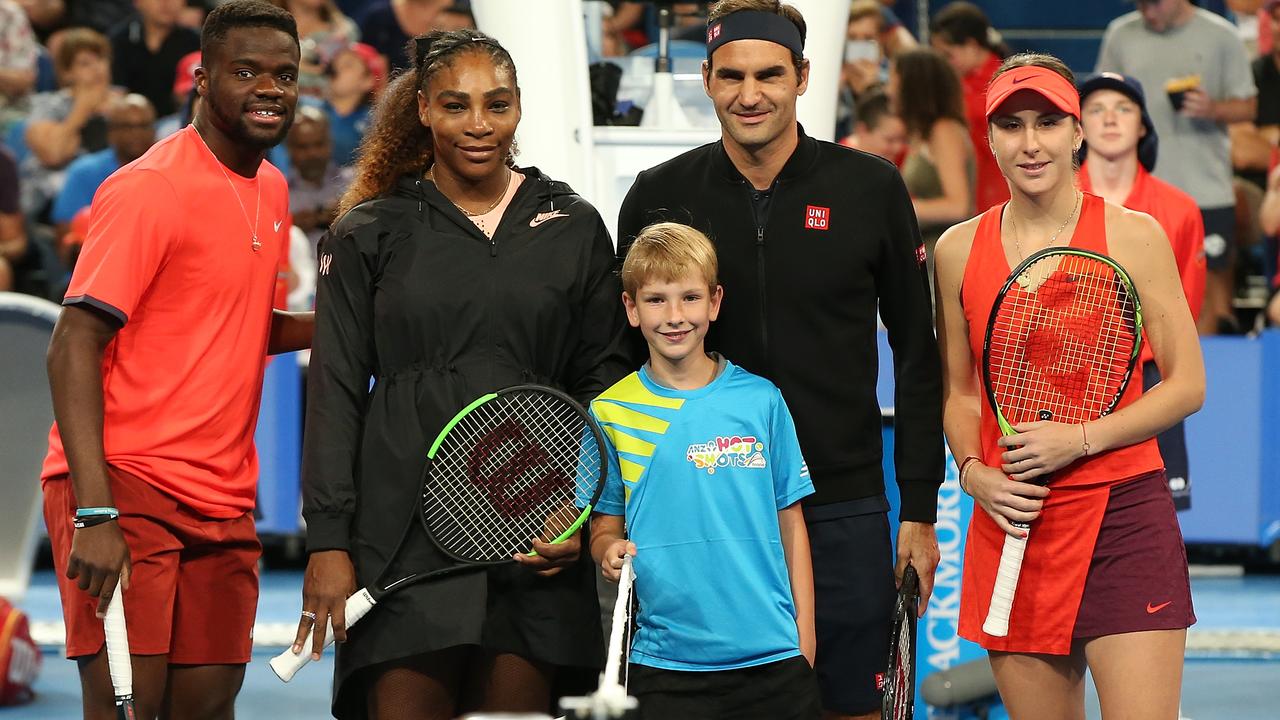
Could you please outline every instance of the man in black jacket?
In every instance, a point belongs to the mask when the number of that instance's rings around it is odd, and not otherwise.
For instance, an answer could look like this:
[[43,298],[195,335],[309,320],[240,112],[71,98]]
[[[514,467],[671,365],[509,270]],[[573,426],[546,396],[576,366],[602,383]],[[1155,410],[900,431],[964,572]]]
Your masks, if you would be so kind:
[[[877,675],[883,671],[894,595],[893,576],[900,577],[908,561],[919,571],[925,608],[939,557],[934,528],[937,490],[943,474],[940,361],[933,332],[923,248],[909,197],[895,167],[879,158],[807,137],[796,120],[795,103],[807,86],[809,63],[803,58],[804,20],[796,10],[775,0],[723,0],[710,10],[704,82],[722,127],[722,139],[641,173],[624,201],[619,218],[620,257],[643,226],[662,220],[680,221],[703,230],[716,243],[726,298],[706,345],[779,386],[791,408],[817,492],[805,501],[814,563],[818,641],[817,666],[827,717],[880,717]],[[902,499],[895,569],[882,473],[881,420],[877,399],[877,304],[893,350],[896,384],[895,469]]]

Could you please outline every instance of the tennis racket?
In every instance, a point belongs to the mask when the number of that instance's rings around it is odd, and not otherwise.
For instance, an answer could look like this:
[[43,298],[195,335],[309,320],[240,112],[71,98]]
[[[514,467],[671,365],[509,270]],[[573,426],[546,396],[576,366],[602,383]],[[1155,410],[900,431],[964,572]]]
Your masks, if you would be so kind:
[[[1003,436],[1016,435],[1013,426],[1023,422],[1048,421],[1076,424],[1097,420],[1113,411],[1131,379],[1142,344],[1142,317],[1140,301],[1129,274],[1111,258],[1086,250],[1054,247],[1035,252],[1015,268],[999,292],[991,312],[984,341],[983,376],[985,390]],[[1006,535],[984,632],[1001,638],[1006,635],[1027,539]],[[1011,523],[1029,533],[1028,523]]]
[[123,605],[123,588],[118,585],[108,605],[104,621],[104,630],[109,674],[113,689],[117,720],[135,720],[136,716],[133,695],[131,658]]
[[[602,461],[603,436],[598,425],[578,403],[560,391],[541,386],[520,385],[484,395],[461,410],[441,431],[428,451],[422,481],[421,498],[393,554],[373,585],[363,588],[347,599],[344,615],[348,630],[388,595],[421,582],[509,562],[515,553],[531,553],[532,538],[559,544],[573,535],[588,518],[605,482],[606,463]],[[417,522],[428,537],[454,564],[444,568],[399,575],[388,581],[389,572]],[[274,672],[286,683],[310,660],[313,627],[300,654],[288,649],[269,662]],[[330,631],[325,646],[334,642]]]
[[913,566],[908,565],[905,570],[896,601],[891,633],[889,654],[882,699],[882,720],[912,720],[915,702],[915,664],[918,605],[920,600],[918,575]]
[[630,619],[634,574],[631,555],[626,555],[623,560],[612,620],[605,668],[601,676],[598,688],[593,694],[583,697],[566,697],[561,699],[561,708],[570,713],[564,717],[579,720],[608,720],[625,717],[627,712],[637,707],[637,700],[627,694],[626,679],[626,665],[630,647],[629,635],[631,627]]

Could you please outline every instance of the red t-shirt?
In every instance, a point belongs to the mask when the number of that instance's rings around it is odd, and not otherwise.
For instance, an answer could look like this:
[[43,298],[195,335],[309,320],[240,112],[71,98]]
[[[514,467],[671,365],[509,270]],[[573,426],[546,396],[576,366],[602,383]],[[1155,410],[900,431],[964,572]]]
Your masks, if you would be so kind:
[[[103,438],[107,462],[137,476],[207,517],[234,518],[254,508],[258,465],[253,439],[258,413],[277,272],[288,245],[290,226],[285,178],[265,160],[252,180],[226,171],[190,125],[109,177],[94,195],[89,231],[63,304],[91,306],[116,317],[124,324],[106,349],[103,364],[104,419]],[[56,422],[42,473],[44,481],[69,472]],[[259,250],[252,249],[251,223],[256,214]]]
[[987,135],[987,124],[985,110],[985,99],[987,87],[1002,61],[994,54],[989,54],[985,62],[962,78],[966,117],[970,136],[976,155],[976,173],[975,206],[979,214],[991,207],[1011,199],[1007,183],[991,150]]
[[[1153,217],[1164,230],[1171,244],[1184,290],[1193,318],[1198,318],[1203,301],[1206,275],[1203,216],[1194,199],[1182,190],[1150,174],[1146,169],[1139,165],[1134,184],[1123,205],[1129,209],[1145,213]],[[1079,173],[1080,188],[1087,192],[1092,192],[1091,181],[1085,163]],[[1153,356],[1150,344],[1144,344],[1139,361],[1144,363],[1152,360]]]

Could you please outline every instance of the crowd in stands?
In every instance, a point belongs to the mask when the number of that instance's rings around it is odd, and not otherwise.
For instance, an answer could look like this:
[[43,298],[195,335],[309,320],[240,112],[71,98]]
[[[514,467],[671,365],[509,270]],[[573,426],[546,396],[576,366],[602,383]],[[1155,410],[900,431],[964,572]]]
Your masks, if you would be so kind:
[[[59,299],[76,256],[94,191],[106,177],[191,121],[197,101],[192,73],[199,64],[199,27],[216,0],[0,0],[0,288]],[[1280,319],[1275,235],[1280,231],[1280,0],[1230,0],[1228,18],[1197,7],[1189,0],[1138,0],[1133,10],[1109,24],[1092,70],[1117,73],[1145,93],[1143,136],[1154,159],[1146,170],[1190,196],[1201,211],[1207,272],[1198,324],[1203,334],[1244,332]],[[893,0],[854,0],[850,4],[836,128],[844,144],[884,157],[899,166],[910,193],[928,248],[944,229],[1007,199],[1007,188],[988,146],[984,101],[987,82],[1002,59],[1012,52],[981,7],[959,0],[938,7],[920,39],[892,13]],[[469,0],[269,0],[295,15],[302,41],[301,108],[287,142],[270,154],[289,180],[296,237],[291,277],[297,280],[291,304],[308,306],[315,244],[332,219],[369,119],[369,108],[391,76],[407,65],[406,41],[427,31],[475,26]],[[621,55],[654,42],[658,26],[652,2],[603,1],[602,55]],[[701,3],[675,3],[674,37],[700,42],[706,23]]]

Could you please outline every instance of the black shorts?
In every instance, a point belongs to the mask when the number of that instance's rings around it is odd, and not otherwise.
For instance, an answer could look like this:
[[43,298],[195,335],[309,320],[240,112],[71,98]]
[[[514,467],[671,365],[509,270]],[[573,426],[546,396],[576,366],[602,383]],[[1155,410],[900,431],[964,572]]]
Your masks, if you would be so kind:
[[895,556],[887,519],[888,504],[883,496],[804,509],[809,533],[815,585],[815,617],[817,644],[816,668],[824,711],[850,715],[866,714],[880,708],[882,695],[876,678],[886,670],[893,607],[896,597],[893,574]]
[[[1184,421],[1178,423],[1157,435],[1157,443],[1164,463],[1167,481],[1176,511],[1185,511],[1191,508],[1191,480]],[[1161,377],[1158,368],[1153,360],[1143,365],[1143,387],[1145,393],[1161,381]]]
[[817,720],[821,713],[814,671],[802,655],[749,668],[715,671],[680,671],[633,665],[629,669],[628,692],[639,700],[636,717],[644,720]]
[[1201,208],[1205,234],[1204,245],[1207,269],[1213,271],[1226,269],[1233,260],[1236,241],[1236,217],[1234,205],[1215,208]]

